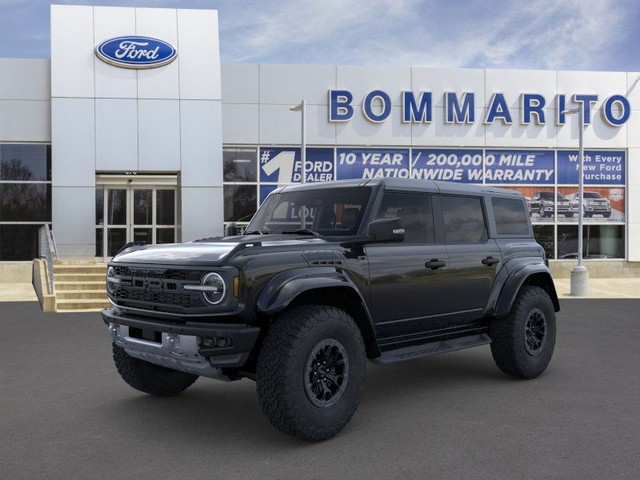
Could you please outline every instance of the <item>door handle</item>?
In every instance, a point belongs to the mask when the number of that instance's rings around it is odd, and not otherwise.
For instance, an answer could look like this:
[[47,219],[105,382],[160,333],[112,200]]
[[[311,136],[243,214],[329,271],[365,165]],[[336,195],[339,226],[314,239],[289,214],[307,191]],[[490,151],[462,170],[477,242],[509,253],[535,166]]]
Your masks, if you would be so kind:
[[487,266],[492,266],[500,262],[500,260],[491,256],[487,256],[489,257],[485,257],[482,261],[482,265],[483,264]]
[[431,259],[431,260],[425,263],[425,267],[434,270],[436,270],[445,266],[446,262],[445,261],[441,261],[437,259]]

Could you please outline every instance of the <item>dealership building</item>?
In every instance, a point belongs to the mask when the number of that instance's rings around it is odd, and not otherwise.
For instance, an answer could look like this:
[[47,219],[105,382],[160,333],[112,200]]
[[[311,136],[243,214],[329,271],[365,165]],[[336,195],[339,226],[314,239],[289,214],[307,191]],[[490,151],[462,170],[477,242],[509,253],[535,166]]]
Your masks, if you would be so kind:
[[[51,59],[0,59],[0,265],[27,262],[41,254],[41,226],[50,226],[60,259],[107,260],[127,242],[169,243],[219,235],[228,221],[244,226],[264,198],[279,185],[301,182],[323,182],[342,179],[392,177],[448,180],[518,189],[527,197],[536,236],[550,259],[567,262],[577,255],[578,132],[581,109],[584,123],[585,169],[585,256],[596,264],[611,265],[611,276],[627,275],[640,260],[640,73],[463,69],[384,66],[221,64],[216,10],[126,8],[52,5],[51,9]],[[306,161],[303,169],[301,148],[304,143]]]

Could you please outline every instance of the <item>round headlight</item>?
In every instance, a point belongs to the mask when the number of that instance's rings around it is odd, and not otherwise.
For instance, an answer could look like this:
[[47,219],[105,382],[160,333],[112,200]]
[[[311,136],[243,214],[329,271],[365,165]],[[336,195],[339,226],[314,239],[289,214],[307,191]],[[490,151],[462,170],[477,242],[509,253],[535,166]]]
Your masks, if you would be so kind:
[[114,295],[115,293],[117,283],[119,283],[119,279],[116,277],[115,270],[113,266],[110,266],[107,271],[107,289],[110,294]]
[[226,289],[225,288],[225,283],[222,277],[218,273],[212,272],[206,274],[201,281],[202,287],[202,293],[206,301],[212,305],[218,305],[224,298]]

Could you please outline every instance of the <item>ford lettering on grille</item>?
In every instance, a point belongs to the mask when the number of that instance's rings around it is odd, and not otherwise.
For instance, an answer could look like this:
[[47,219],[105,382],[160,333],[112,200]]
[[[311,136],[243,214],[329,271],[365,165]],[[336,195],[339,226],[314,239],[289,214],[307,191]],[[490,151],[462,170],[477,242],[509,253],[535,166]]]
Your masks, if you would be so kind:
[[177,50],[171,45],[165,41],[149,37],[137,36],[125,36],[107,40],[98,45],[95,50],[96,56],[106,63],[119,67],[133,69],[139,69],[156,68],[166,65],[174,60],[177,55]]

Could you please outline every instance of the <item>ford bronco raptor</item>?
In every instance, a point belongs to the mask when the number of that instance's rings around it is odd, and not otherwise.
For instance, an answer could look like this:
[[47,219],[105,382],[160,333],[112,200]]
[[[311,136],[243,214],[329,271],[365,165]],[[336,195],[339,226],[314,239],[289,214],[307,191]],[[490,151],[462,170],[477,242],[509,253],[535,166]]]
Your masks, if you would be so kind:
[[229,381],[245,378],[255,380],[259,401],[266,416],[280,431],[308,440],[324,440],[340,432],[356,411],[362,394],[367,358],[374,363],[390,363],[488,344],[497,365],[506,374],[525,379],[537,377],[546,369],[554,349],[559,303],[542,247],[535,242],[525,200],[517,191],[441,182],[392,179],[378,179],[286,186],[271,192],[241,235],[204,239],[186,244],[131,246],[114,257],[107,268],[107,288],[112,307],[101,313],[113,342],[113,356],[118,372],[131,387],[149,394],[167,396],[185,391],[199,376]]

